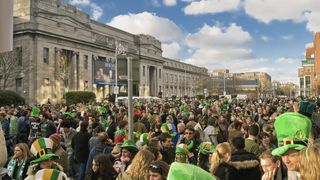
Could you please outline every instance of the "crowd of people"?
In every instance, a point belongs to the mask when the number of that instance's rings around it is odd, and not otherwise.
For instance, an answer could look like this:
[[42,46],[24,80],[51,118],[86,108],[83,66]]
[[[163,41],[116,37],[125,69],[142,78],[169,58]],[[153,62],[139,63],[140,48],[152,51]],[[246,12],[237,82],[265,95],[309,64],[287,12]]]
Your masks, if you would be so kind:
[[133,112],[133,139],[129,138],[128,129],[128,110],[126,105],[119,105],[106,101],[99,103],[66,105],[49,103],[41,105],[29,106],[5,106],[0,108],[0,119],[1,123],[0,134],[0,173],[3,179],[58,179],[101,180],[161,180],[212,179],[231,180],[235,179],[258,180],[271,180],[276,179],[303,180],[320,179],[320,173],[317,169],[320,165],[320,155],[318,107],[316,103],[309,100],[267,98],[269,99],[248,99],[242,100],[223,97],[219,99],[206,99],[184,98],[162,99],[158,101],[135,101]]

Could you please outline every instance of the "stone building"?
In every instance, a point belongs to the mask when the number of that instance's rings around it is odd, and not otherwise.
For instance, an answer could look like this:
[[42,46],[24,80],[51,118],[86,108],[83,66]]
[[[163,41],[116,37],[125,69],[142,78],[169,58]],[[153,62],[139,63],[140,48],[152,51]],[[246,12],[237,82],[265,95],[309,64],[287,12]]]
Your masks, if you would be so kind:
[[299,94],[304,97],[317,96],[320,94],[320,78],[319,80],[320,72],[320,32],[316,32],[314,37],[314,41],[312,45],[309,45],[306,49],[305,57],[302,61],[302,66],[298,67],[299,87]]
[[[88,15],[70,4],[66,4],[61,0],[14,0],[14,37],[13,41],[14,47],[21,50],[21,62],[17,63],[15,75],[10,78],[9,89],[14,90],[24,96],[29,104],[36,103],[44,103],[49,99],[53,102],[60,102],[66,92],[71,91],[91,91],[96,93],[98,101],[113,92],[116,82],[119,86],[120,91],[127,91],[127,81],[118,77],[126,75],[127,71],[127,56],[133,57],[133,96],[168,96],[175,95],[180,96],[185,95],[192,96],[201,91],[197,82],[208,77],[208,69],[198,67],[175,60],[162,57],[161,42],[150,35],[135,35],[92,20]],[[122,54],[115,50],[122,49]]]

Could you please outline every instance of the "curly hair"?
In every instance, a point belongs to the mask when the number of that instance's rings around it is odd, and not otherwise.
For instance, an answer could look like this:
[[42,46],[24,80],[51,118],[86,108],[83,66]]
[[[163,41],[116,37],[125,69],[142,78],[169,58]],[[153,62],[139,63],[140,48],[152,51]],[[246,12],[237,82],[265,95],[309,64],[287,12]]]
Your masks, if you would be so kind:
[[150,151],[146,150],[140,150],[136,155],[132,161],[128,170],[128,173],[131,175],[132,179],[143,180],[148,180],[149,176],[149,172],[148,171],[151,164],[155,159],[155,157]]
[[304,149],[299,152],[299,170],[301,175],[301,179],[303,180],[316,179],[320,179],[320,173],[319,169],[320,163],[320,156],[319,158],[320,151],[320,147],[318,146],[311,146],[309,147]]
[[210,171],[213,175],[214,174],[216,170],[220,163],[222,163],[227,156],[231,156],[232,150],[231,145],[227,142],[223,142],[225,143],[218,144],[215,151],[213,153],[211,159],[211,164]]

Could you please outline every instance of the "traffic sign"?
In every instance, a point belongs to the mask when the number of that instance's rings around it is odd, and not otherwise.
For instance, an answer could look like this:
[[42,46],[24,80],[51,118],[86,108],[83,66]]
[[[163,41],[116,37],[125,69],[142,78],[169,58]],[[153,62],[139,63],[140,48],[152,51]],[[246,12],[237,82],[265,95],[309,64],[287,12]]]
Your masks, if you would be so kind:
[[114,88],[114,94],[119,94],[119,88],[120,87],[116,86]]
[[126,75],[123,75],[119,76],[119,79],[122,80],[127,80],[128,78],[128,76]]

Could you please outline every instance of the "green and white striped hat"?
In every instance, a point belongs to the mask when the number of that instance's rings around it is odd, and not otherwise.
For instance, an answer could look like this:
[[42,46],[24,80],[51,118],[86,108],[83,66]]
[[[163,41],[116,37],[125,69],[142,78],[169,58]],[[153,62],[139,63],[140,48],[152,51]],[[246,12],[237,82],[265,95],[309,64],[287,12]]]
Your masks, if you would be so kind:
[[40,138],[36,140],[32,143],[30,150],[31,152],[37,159],[36,159],[32,161],[31,160],[31,164],[35,164],[40,162],[46,160],[54,158],[59,158],[59,156],[53,153],[52,154],[53,142],[51,139],[47,138]]
[[66,180],[68,179],[66,175],[66,174],[61,171],[54,169],[42,169],[40,170],[35,174],[34,179],[37,180]]

